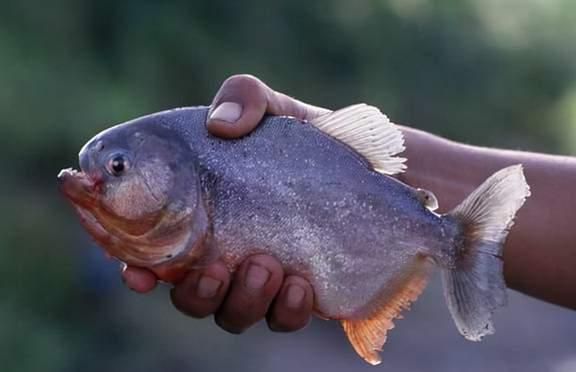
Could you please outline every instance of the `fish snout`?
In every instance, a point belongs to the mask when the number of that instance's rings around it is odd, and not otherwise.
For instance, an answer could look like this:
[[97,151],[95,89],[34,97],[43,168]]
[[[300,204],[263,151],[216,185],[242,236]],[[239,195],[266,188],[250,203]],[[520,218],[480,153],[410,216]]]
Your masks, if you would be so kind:
[[90,177],[84,173],[71,168],[67,168],[60,171],[57,177],[59,189],[71,202],[82,206],[86,206],[95,199],[94,196],[98,186],[98,182],[96,182]]

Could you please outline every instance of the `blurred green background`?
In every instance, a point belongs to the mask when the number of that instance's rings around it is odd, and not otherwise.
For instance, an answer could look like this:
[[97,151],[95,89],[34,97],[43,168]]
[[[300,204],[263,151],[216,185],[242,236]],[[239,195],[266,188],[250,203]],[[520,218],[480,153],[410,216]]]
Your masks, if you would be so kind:
[[568,154],[576,152],[576,3],[570,0],[420,0],[248,1],[56,0],[49,2],[26,0],[0,1],[0,165],[0,203],[3,207],[0,228],[0,371],[216,371],[233,369],[237,371],[576,371],[576,313],[512,293],[509,307],[497,316],[497,334],[479,344],[463,341],[452,324],[436,281],[390,335],[381,367],[369,368],[355,356],[336,323],[316,321],[305,331],[289,335],[272,334],[262,325],[241,336],[227,335],[209,321],[188,319],[172,308],[165,288],[147,296],[135,295],[120,284],[117,264],[107,261],[81,230],[74,214],[55,189],[58,169],[75,165],[80,146],[99,130],[142,114],[178,106],[208,104],[223,79],[234,73],[254,73],[276,89],[313,103],[333,108],[363,101],[379,106],[396,121],[469,143]]

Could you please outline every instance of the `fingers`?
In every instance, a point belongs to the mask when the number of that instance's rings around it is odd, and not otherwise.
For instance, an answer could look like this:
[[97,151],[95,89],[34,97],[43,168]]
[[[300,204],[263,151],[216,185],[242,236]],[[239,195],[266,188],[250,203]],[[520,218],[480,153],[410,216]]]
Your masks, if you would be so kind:
[[202,318],[210,315],[216,312],[224,300],[230,284],[230,274],[225,265],[221,262],[217,262],[205,268],[191,272],[185,279],[174,287],[171,291],[171,298],[173,303],[176,308],[185,314],[197,318]]
[[283,270],[280,264],[272,257],[263,255],[257,255],[249,258],[242,263],[235,274],[230,291],[225,301],[222,306],[217,312],[215,318],[217,324],[222,328],[232,333],[240,333],[265,317],[272,302],[282,285],[283,277]]
[[[225,330],[232,333],[240,333],[259,321],[266,317],[271,330],[282,332],[296,331],[306,326],[312,313],[313,303],[313,289],[308,281],[298,276],[285,276],[282,267],[272,256],[257,255],[248,258],[240,265],[233,278],[225,265],[221,262],[217,262],[205,268],[191,272],[186,278],[171,290],[171,300],[178,310],[191,317],[202,318],[215,314],[216,323]],[[152,272],[141,268],[124,266],[122,273],[122,277],[126,285],[136,292],[145,293],[152,291],[157,286],[157,278]]]
[[328,110],[310,105],[273,90],[256,77],[249,75],[234,75],[223,82],[212,103],[207,124],[209,131],[215,135],[226,138],[236,138],[247,134],[255,128],[266,113],[276,115],[283,115],[292,116],[304,120],[309,120],[329,112]]
[[289,332],[299,330],[307,325],[311,317],[314,301],[312,288],[308,281],[298,276],[288,276],[285,279],[282,287],[268,315],[268,323],[271,330],[281,332]]
[[124,266],[122,270],[122,278],[127,287],[137,292],[142,293],[146,293],[152,291],[156,287],[157,283],[157,279],[155,275],[148,270],[140,268],[134,267]]

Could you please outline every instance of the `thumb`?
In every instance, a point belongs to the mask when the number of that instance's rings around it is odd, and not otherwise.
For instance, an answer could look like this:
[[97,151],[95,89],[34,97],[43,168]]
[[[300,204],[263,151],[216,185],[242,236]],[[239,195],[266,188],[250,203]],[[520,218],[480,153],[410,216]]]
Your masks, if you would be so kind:
[[234,75],[223,82],[212,103],[207,124],[208,130],[215,135],[226,138],[238,138],[251,132],[258,124],[265,114],[292,116],[301,120],[310,120],[329,112],[329,110],[307,104],[286,95],[273,90],[256,77],[249,75]]

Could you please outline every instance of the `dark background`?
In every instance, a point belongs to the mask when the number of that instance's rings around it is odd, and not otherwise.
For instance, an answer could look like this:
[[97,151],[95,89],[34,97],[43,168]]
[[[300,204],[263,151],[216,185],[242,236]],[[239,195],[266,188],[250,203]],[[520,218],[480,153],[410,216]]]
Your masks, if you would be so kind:
[[57,190],[55,177],[60,168],[76,165],[76,154],[83,143],[99,130],[142,114],[178,106],[209,103],[222,80],[234,73],[253,73],[279,90],[316,104],[334,108],[362,101],[377,105],[398,123],[410,125],[472,144],[569,154],[576,151],[576,3],[569,0],[498,0],[249,1],[56,0],[45,2],[26,0],[0,1],[0,206],[0,371],[16,371],[240,371],[576,371],[576,313],[512,293],[509,306],[496,316],[497,333],[481,343],[469,343],[459,336],[448,315],[437,279],[389,336],[381,367],[370,368],[354,355],[337,323],[316,321],[304,331],[291,335],[272,334],[262,325],[239,337],[219,331],[211,320],[186,319],[170,306],[165,287],[148,296],[135,295],[120,284],[117,264],[104,259],[99,249],[93,246]]

